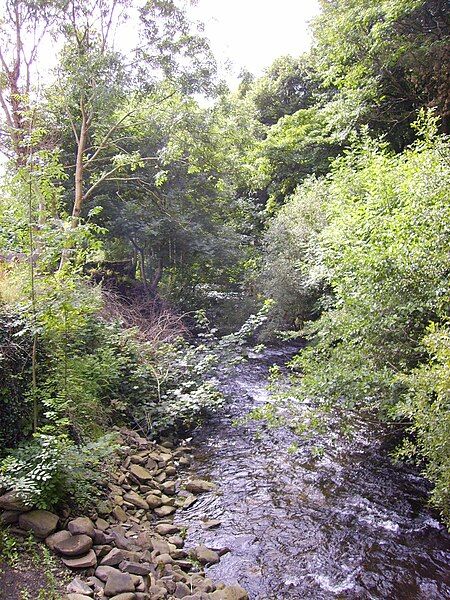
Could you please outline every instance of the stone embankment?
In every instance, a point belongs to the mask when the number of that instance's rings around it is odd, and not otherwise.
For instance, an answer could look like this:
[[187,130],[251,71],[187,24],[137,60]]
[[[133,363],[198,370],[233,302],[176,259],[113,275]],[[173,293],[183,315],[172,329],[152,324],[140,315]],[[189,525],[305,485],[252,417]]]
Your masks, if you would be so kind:
[[[188,551],[184,547],[185,528],[173,523],[174,513],[192,505],[201,493],[213,491],[215,486],[207,481],[193,478],[183,481],[180,471],[190,465],[189,449],[185,447],[174,448],[170,442],[159,445],[141,437],[131,430],[121,429],[119,433],[122,439],[122,463],[108,484],[109,496],[99,504],[95,514],[65,520],[52,512],[30,508],[8,491],[0,497],[0,522],[10,526],[12,532],[19,534],[31,532],[61,558],[62,563],[78,574],[68,586],[65,600],[90,600],[97,599],[120,600],[248,600],[248,594],[238,585],[228,586],[214,582],[204,573],[204,567],[218,562],[228,548],[211,548],[201,545]],[[219,526],[219,522],[205,521],[205,528]]]

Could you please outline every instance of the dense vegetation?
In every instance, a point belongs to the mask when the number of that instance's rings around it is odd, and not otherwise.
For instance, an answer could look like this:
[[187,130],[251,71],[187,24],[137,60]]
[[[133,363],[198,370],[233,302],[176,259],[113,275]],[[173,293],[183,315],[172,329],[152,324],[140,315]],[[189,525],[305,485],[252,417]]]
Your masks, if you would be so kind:
[[[154,0],[145,4],[103,0],[42,2],[10,0],[1,27],[1,65],[2,149],[7,158],[0,200],[0,370],[0,420],[3,484],[42,506],[51,506],[69,496],[74,486],[86,488],[77,496],[91,499],[102,458],[115,440],[106,434],[114,423],[130,423],[152,436],[191,424],[205,409],[221,402],[215,374],[266,319],[267,305],[255,316],[266,297],[274,300],[263,335],[267,340],[290,329],[310,339],[309,347],[292,362],[300,374],[299,398],[312,397],[315,411],[325,415],[337,405],[349,416],[356,409],[402,426],[405,436],[397,456],[418,463],[435,486],[432,500],[447,520],[450,495],[450,399],[448,309],[450,108],[449,99],[449,27],[445,0],[322,0],[322,13],[313,24],[314,44],[307,56],[278,58],[260,79],[244,72],[238,89],[230,92],[219,79],[207,41],[174,0]],[[43,51],[37,40],[48,36],[59,53],[46,85],[38,85],[34,69]],[[113,30],[131,26],[139,33],[134,49],[116,48]]]

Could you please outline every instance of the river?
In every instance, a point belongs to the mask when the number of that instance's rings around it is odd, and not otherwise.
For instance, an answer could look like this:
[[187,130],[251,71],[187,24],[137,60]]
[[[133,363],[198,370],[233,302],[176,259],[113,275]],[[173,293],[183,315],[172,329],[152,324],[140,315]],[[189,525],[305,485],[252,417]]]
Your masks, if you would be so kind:
[[[248,590],[251,600],[288,600],[292,599],[325,600],[337,599],[434,600],[450,599],[450,535],[426,505],[428,483],[412,469],[391,463],[383,438],[362,423],[352,442],[341,442],[337,436],[317,440],[325,451],[312,457],[309,443],[303,442],[286,427],[271,429],[253,421],[236,426],[235,420],[251,410],[272,400],[267,387],[268,368],[273,364],[283,365],[293,352],[293,347],[281,349],[268,349],[262,354],[237,367],[223,384],[230,399],[225,407],[193,434],[194,460],[191,471],[217,483],[218,493],[203,494],[196,503],[181,513],[180,520],[188,526],[187,546],[203,543],[212,548],[231,548],[219,564],[207,569],[214,581],[237,582]],[[216,529],[204,530],[201,523],[206,519],[218,519],[222,523]]]

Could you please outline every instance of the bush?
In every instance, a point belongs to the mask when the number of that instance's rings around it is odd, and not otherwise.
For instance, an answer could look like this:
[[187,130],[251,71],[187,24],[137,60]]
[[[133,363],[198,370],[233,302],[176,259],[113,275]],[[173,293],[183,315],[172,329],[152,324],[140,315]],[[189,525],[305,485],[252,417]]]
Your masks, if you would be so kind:
[[52,436],[39,434],[31,441],[20,446],[2,461],[0,468],[0,486],[14,490],[16,494],[28,504],[44,509],[51,509],[65,502],[69,501],[81,508],[94,505],[99,496],[101,479],[100,472],[107,467],[103,460],[108,457],[108,465],[111,466],[111,454],[114,449],[114,436],[106,436],[96,442],[81,447],[74,444],[65,436]]
[[286,327],[301,326],[304,322],[320,314],[319,298],[322,303],[327,285],[325,269],[321,257],[321,249],[319,243],[319,236],[326,224],[326,206],[328,189],[326,181],[310,178],[301,186],[271,221],[264,239],[264,260],[259,279],[259,286],[264,295],[275,301],[269,322],[269,330]]
[[[449,289],[448,272],[450,213],[450,144],[448,138],[436,136],[436,120],[423,112],[416,126],[420,134],[419,140],[399,156],[391,153],[386,145],[364,136],[359,144],[336,161],[326,187],[330,201],[328,205],[328,224],[319,239],[334,298],[333,306],[308,327],[312,344],[295,359],[294,363],[302,372],[302,394],[316,399],[317,403],[328,411],[331,404],[338,405],[351,417],[353,408],[374,412],[385,418],[410,419],[409,430],[416,436],[403,447],[402,455],[427,461],[426,472],[436,486],[432,501],[447,514],[449,450],[448,439],[448,369],[444,364],[449,352],[447,322]],[[430,322],[437,328],[426,335]],[[431,363],[426,362],[431,353]]]

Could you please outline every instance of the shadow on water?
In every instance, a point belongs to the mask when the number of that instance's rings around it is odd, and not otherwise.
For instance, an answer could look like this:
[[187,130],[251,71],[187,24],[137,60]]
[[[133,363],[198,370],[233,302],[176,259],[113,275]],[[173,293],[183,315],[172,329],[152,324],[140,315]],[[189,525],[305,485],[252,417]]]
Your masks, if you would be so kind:
[[[247,589],[252,600],[331,599],[441,600],[450,598],[450,536],[425,505],[428,488],[427,482],[413,471],[390,462],[375,435],[363,428],[351,443],[329,445],[333,449],[314,459],[295,435],[286,428],[261,431],[261,427],[252,422],[234,427],[233,420],[270,400],[267,384],[268,369],[273,363],[282,364],[296,351],[292,348],[269,349],[260,357],[238,367],[224,384],[231,398],[225,408],[195,433],[193,471],[216,482],[219,492],[202,495],[195,504],[181,513],[179,519],[189,527],[188,546],[204,543],[211,548],[231,548],[219,564],[208,569],[212,578],[227,583],[237,582]],[[222,525],[206,532],[201,526],[205,519],[219,519]],[[288,450],[293,442],[299,443],[295,453]]]

